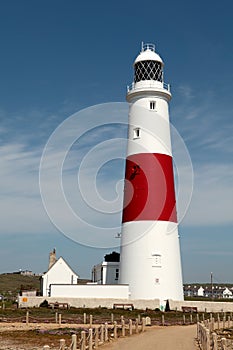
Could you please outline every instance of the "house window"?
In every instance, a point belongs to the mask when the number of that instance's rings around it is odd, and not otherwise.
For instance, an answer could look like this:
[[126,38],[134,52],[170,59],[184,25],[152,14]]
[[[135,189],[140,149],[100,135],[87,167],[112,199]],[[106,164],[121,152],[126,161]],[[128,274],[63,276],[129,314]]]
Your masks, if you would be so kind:
[[119,278],[119,269],[116,269],[115,274],[115,280],[118,280]]
[[156,102],[154,101],[150,101],[150,110],[155,110],[156,104]]
[[133,138],[135,139],[140,138],[141,134],[141,132],[140,128],[135,128],[134,131]]

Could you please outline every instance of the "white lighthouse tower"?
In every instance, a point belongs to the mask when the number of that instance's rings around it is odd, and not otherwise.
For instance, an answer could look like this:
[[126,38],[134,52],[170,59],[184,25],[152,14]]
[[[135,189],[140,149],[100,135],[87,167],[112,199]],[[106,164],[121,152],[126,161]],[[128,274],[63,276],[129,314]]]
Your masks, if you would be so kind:
[[124,203],[122,223],[120,270],[120,284],[129,284],[130,299],[164,299],[183,300],[183,290],[176,206],[170,134],[168,102],[171,98],[170,87],[163,82],[163,62],[161,58],[155,51],[154,44],[142,44],[142,49],[134,63],[134,83],[128,88],[127,99],[129,106],[128,145],[127,152],[125,178]]

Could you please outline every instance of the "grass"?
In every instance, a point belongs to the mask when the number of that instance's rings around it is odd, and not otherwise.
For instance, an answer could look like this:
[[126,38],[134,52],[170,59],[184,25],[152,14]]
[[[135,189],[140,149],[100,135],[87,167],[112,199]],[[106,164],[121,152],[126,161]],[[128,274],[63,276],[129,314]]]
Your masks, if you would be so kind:
[[[112,316],[117,323],[120,323],[122,314],[126,321],[130,319],[134,321],[140,314],[140,318],[149,316],[153,325],[160,325],[162,322],[162,315],[164,315],[166,325],[177,324],[183,324],[183,313],[178,311],[177,312],[173,311],[164,313],[159,311],[151,310],[135,310],[131,311],[127,310],[98,308],[93,309],[83,308],[71,308],[68,310],[56,310],[44,308],[30,308],[29,311],[30,322],[33,323],[40,322],[51,323],[55,322],[55,316],[56,312],[62,314],[62,323],[79,324],[83,324],[84,314],[85,312],[87,316],[87,325],[89,322],[89,316],[93,315],[93,324],[99,324],[107,322],[111,323]],[[0,309],[0,322],[25,322],[26,318],[26,309],[19,309],[7,308],[5,309]],[[185,319],[187,324],[190,323],[190,314],[185,312]],[[196,323],[197,316],[194,312],[192,315],[192,321]],[[206,320],[209,316],[206,312],[205,316]]]
[[61,338],[66,340],[67,345],[70,345],[71,341],[71,334],[75,334],[71,332],[62,333],[57,330],[57,332],[44,332],[37,330],[23,330],[21,331],[10,331],[0,332],[0,338],[1,342],[6,341],[13,342],[14,346],[17,346],[25,348],[25,339],[28,346],[32,349],[36,347],[40,347],[41,348],[45,345],[49,345],[50,347],[54,347],[59,348],[59,342]]
[[15,297],[20,290],[21,289],[35,290],[39,291],[40,287],[40,277],[38,276],[24,276],[19,274],[15,274],[11,273],[12,274],[0,274],[0,294],[1,294],[7,297],[11,297],[9,296]]

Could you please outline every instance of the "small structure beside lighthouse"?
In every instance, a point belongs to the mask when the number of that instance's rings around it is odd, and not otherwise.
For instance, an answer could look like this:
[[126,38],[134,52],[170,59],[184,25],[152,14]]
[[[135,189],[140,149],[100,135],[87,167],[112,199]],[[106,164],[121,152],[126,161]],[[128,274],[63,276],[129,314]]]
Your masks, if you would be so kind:
[[130,299],[164,299],[183,300],[183,289],[176,205],[172,156],[168,105],[171,98],[170,86],[165,84],[163,70],[164,64],[161,58],[155,51],[155,46],[151,44],[142,44],[142,48],[134,63],[134,80],[127,92],[127,100],[129,104],[128,139],[125,177],[124,204],[122,220],[121,250],[120,265],[120,284],[129,284]]

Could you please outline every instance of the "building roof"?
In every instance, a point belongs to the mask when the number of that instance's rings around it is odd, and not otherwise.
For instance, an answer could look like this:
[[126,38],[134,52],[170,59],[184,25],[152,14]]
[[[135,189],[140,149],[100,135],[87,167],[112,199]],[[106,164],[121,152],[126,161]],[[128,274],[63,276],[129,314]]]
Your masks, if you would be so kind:
[[47,274],[59,263],[57,262],[63,261],[66,266],[67,264],[67,266],[71,271],[73,274],[77,276],[78,279],[79,277],[79,275],[75,272],[74,271],[70,266],[65,260],[63,257],[59,257],[59,258],[48,270],[48,271],[43,274],[42,278]]
[[153,61],[160,62],[163,66],[163,62],[160,56],[154,51],[150,49],[146,49],[146,50],[141,52],[137,57],[134,63],[135,64],[141,61]]

